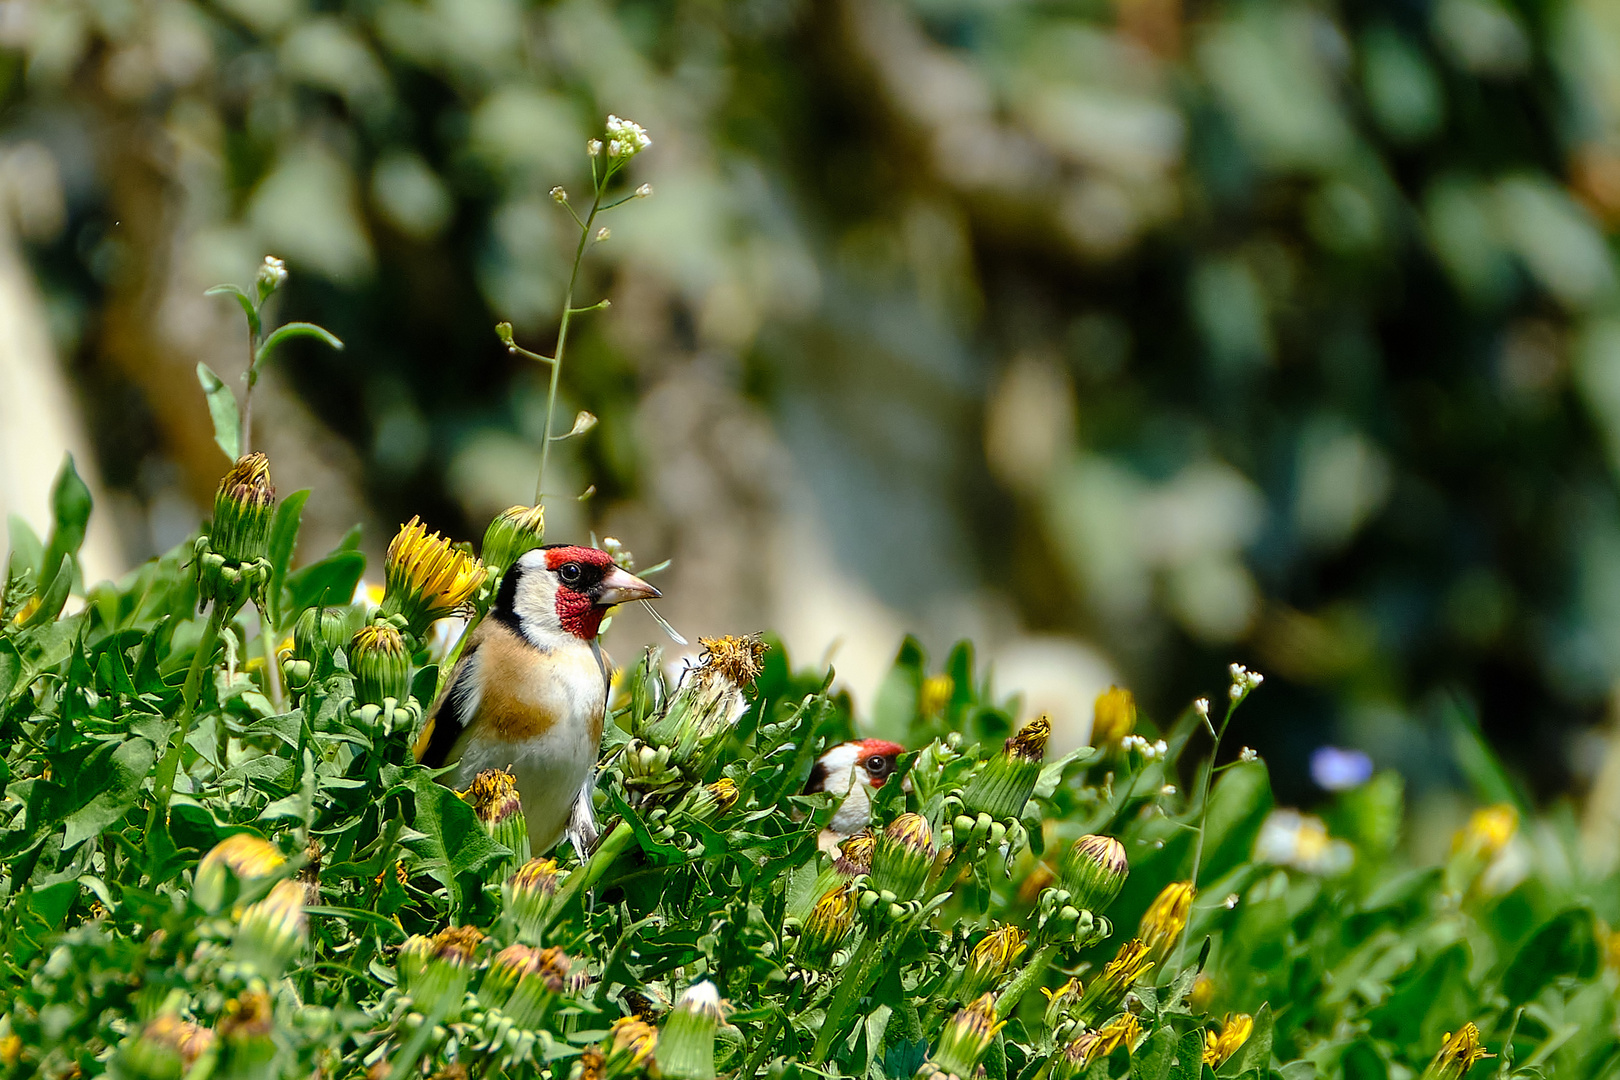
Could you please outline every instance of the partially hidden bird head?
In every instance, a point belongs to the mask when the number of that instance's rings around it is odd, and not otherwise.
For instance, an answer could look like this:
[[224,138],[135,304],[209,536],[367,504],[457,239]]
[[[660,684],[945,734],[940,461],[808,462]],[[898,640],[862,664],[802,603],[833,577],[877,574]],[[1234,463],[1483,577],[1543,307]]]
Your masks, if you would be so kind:
[[874,789],[881,788],[895,769],[899,755],[904,752],[904,748],[894,743],[878,739],[845,741],[824,752],[813,767],[806,791],[828,791],[842,795],[857,786],[856,781]]
[[616,564],[607,552],[594,548],[574,545],[552,545],[531,550],[519,557],[504,575],[490,614],[542,648],[558,636],[570,636],[588,641],[596,638],[607,610],[619,604],[660,597],[660,591]]

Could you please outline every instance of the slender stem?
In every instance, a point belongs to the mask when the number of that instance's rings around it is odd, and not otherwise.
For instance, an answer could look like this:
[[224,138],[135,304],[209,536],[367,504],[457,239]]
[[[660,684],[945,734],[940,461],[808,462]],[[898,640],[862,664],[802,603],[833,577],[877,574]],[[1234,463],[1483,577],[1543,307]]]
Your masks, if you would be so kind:
[[245,456],[251,453],[252,409],[252,396],[257,377],[254,369],[258,343],[251,324],[248,329],[248,354],[247,365],[244,375],[244,390],[241,421],[239,456]]
[[266,669],[266,685],[272,705],[278,713],[285,711],[285,696],[274,629],[271,625],[267,614],[260,609],[260,637],[262,642]]
[[823,1064],[840,1032],[844,1015],[863,993],[877,958],[881,955],[880,934],[870,931],[840,982],[837,990],[827,1008],[811,1056],[812,1065]]
[[788,1015],[797,1011],[804,984],[802,978],[795,982],[788,1002],[782,1009],[778,1010],[748,1061],[736,1075],[735,1080],[754,1080],[760,1068],[768,1059],[784,1020]]
[[[1209,796],[1215,762],[1217,758],[1221,741],[1237,706],[1241,700],[1228,697],[1226,707],[1219,729],[1211,728],[1213,743],[1209,757],[1201,767],[1197,792],[1199,819],[1190,882],[1195,898],[1206,837]],[[1188,935],[1184,930],[1177,943],[1176,954],[1176,966],[1181,968]]]
[[216,601],[211,607],[209,617],[195,651],[183,689],[182,704],[174,737],[158,767],[147,826],[148,835],[156,827],[159,815],[166,813],[200,693],[204,671],[211,668],[213,654],[225,621],[225,608]]
[[633,830],[627,821],[620,820],[611,832],[605,837],[586,863],[568,877],[551,907],[546,929],[555,922],[575,896],[588,889],[598,881],[634,838]]
[[1040,947],[1027,965],[1019,972],[998,997],[996,1003],[996,1019],[1005,1019],[1027,993],[1041,978],[1059,951],[1059,943],[1053,942]]
[[553,428],[554,409],[571,319],[574,313],[573,298],[586,247],[590,239],[592,225],[601,208],[603,184],[593,183],[593,203],[581,229],[569,281],[563,303],[556,346],[551,358],[549,386],[543,434],[541,462],[534,503],[538,506],[542,501]]

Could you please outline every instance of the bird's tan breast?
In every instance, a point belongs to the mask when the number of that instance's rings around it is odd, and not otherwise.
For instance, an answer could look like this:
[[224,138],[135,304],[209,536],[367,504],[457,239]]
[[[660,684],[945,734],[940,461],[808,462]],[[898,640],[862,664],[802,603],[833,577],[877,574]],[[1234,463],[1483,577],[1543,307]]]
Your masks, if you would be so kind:
[[541,653],[510,634],[490,635],[480,650],[482,692],[477,708],[477,722],[486,737],[506,742],[525,742],[543,737],[559,725],[572,726],[583,720],[588,725],[592,751],[600,741],[606,698],[606,680],[599,652],[583,641]]

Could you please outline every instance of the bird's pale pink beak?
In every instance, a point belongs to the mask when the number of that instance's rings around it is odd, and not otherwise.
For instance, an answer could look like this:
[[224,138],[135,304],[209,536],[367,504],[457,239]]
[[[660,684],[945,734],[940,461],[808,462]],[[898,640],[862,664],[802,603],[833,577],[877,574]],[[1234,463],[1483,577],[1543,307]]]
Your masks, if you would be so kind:
[[660,591],[651,585],[620,567],[614,566],[602,580],[600,590],[594,602],[595,607],[610,607],[638,600],[656,599],[661,596]]

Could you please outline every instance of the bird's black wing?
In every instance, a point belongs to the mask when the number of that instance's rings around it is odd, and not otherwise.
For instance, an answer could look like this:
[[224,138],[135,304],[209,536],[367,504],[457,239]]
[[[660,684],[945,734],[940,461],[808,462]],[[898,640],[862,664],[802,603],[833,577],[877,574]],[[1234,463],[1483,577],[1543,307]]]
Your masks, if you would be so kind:
[[470,641],[458,663],[450,681],[429,715],[414,750],[418,762],[431,768],[443,767],[458,738],[470,720],[469,700],[474,659],[481,641],[476,639]]

